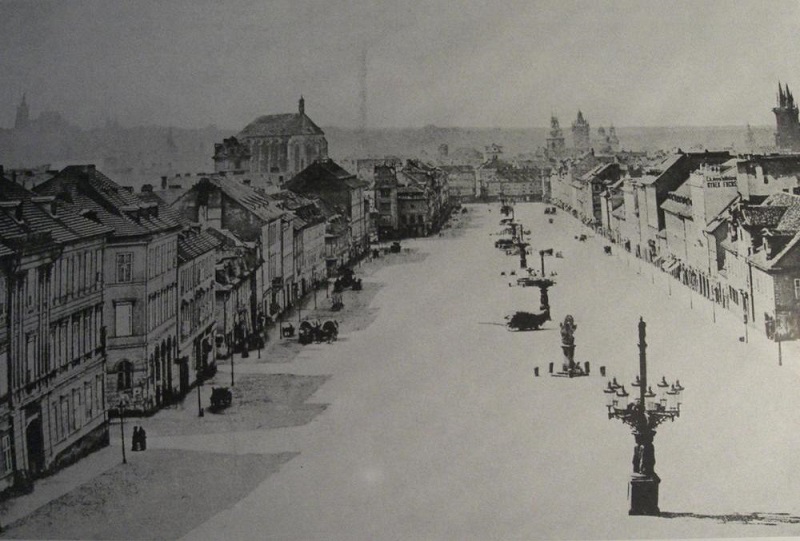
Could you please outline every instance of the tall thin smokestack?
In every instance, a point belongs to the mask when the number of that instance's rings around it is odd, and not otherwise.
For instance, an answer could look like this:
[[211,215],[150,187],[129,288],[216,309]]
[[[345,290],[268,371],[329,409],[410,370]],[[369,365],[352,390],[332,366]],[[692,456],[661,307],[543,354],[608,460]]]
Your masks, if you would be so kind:
[[366,155],[366,139],[367,117],[367,50],[366,45],[362,45],[359,74],[360,78],[360,90],[359,94],[360,104],[360,111],[359,126],[361,149],[362,155]]

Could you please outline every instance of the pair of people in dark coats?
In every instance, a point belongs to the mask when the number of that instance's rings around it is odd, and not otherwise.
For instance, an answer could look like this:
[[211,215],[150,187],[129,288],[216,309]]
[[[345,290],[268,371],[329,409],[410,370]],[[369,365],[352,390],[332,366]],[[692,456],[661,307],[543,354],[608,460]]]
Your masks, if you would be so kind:
[[133,431],[132,442],[132,451],[142,451],[146,450],[146,433],[144,427],[135,426]]

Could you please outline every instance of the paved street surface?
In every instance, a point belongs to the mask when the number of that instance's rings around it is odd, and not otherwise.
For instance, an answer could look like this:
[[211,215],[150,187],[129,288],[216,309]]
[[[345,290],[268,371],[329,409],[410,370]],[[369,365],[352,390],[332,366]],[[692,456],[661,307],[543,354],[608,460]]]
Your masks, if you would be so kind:
[[[198,470],[205,488],[221,482],[227,487],[213,511],[194,500],[153,502],[193,518],[167,531],[189,539],[372,540],[602,539],[778,536],[800,535],[800,430],[799,362],[796,344],[784,345],[783,366],[778,366],[777,346],[751,330],[749,344],[739,341],[744,332],[739,318],[704,301],[661,273],[622,254],[604,255],[602,239],[575,240],[574,235],[588,232],[560,211],[551,226],[539,204],[517,205],[516,218],[532,230],[530,266],[539,269],[538,249],[553,248],[565,257],[546,257],[547,272],[556,271],[557,284],[549,292],[553,320],[535,332],[508,332],[502,316],[515,309],[539,310],[539,289],[508,286],[520,262],[493,247],[502,216],[496,206],[470,206],[470,227],[444,236],[403,242],[407,258],[365,274],[365,294],[373,295],[357,326],[344,324],[338,342],[308,346],[281,362],[265,359],[236,360],[235,376],[272,386],[261,403],[252,399],[261,387],[239,391],[249,397],[220,429],[220,419],[196,418],[196,400],[144,422],[149,427],[148,452],[133,455],[134,462],[152,451],[167,454],[163,464],[172,467],[178,450],[193,458],[207,456],[210,465]],[[659,427],[655,442],[663,517],[628,517],[627,489],[634,441],[625,425],[607,419],[600,366],[627,385],[638,371],[637,326],[639,315],[647,321],[648,369],[653,383],[663,375],[686,386],[681,418]],[[572,380],[547,376],[548,362],[561,363],[559,323],[569,313],[577,320],[575,360],[591,362],[592,376]],[[254,468],[247,490],[232,491],[226,456],[238,455],[234,479],[241,479],[243,468]],[[41,537],[44,529],[34,516],[11,534]],[[147,493],[128,494],[133,520],[149,520],[135,515]],[[194,487],[192,468],[183,467],[181,480],[167,474],[167,481]],[[281,423],[266,422],[267,413],[286,412]],[[170,537],[153,522],[153,539]],[[227,363],[216,378],[220,384],[230,377]],[[194,428],[182,430],[174,418],[184,418]],[[116,512],[125,508],[124,498],[114,497]],[[252,467],[258,454],[270,465]],[[58,525],[58,514],[46,518]]]

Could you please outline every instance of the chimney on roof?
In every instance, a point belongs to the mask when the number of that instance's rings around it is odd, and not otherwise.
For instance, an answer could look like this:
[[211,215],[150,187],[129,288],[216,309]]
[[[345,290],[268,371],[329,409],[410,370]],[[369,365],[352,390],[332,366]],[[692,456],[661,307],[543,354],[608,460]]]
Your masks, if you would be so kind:
[[95,164],[85,164],[87,165],[83,165],[79,166],[80,171],[86,173],[91,173],[95,172],[96,169]]
[[153,186],[150,184],[143,184],[141,188],[141,192],[144,193],[153,193]]
[[161,176],[161,186],[162,190],[167,188],[167,176]]
[[301,115],[305,114],[305,101],[302,95],[300,96],[298,110]]

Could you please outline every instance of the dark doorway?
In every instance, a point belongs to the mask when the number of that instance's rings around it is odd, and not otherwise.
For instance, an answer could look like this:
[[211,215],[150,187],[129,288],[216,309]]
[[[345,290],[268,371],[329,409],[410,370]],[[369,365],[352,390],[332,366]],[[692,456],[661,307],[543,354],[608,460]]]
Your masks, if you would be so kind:
[[44,442],[41,418],[38,417],[29,423],[26,429],[26,444],[29,470],[32,477],[37,477],[44,470]]
[[181,396],[185,396],[189,390],[189,367],[188,358],[182,357],[179,363],[179,368],[180,390]]

